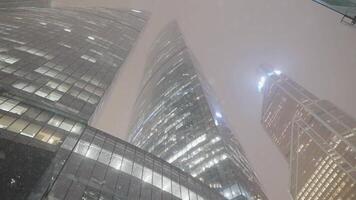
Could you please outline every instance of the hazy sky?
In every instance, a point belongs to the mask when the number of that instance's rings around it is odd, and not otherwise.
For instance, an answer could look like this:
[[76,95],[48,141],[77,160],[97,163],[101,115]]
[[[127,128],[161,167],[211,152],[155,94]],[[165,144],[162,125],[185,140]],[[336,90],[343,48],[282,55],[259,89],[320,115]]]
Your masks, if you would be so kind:
[[352,27],[339,23],[341,16],[309,0],[271,0],[267,1],[255,0],[126,0],[54,0],[54,6],[93,6],[144,9],[151,12],[151,18],[137,44],[120,70],[111,88],[92,122],[93,126],[122,138],[126,138],[132,108],[137,94],[145,63],[146,55],[152,41],[163,26],[173,19],[178,20],[188,45],[200,63],[199,67],[212,86],[219,100],[226,118],[242,144],[253,167],[256,171],[265,191],[271,200],[289,200],[288,187],[289,183],[288,166],[278,151],[260,125],[261,105],[261,96],[257,91],[257,67],[263,64],[274,66],[281,70],[309,90],[321,98],[330,100],[354,117],[356,117],[356,27]]

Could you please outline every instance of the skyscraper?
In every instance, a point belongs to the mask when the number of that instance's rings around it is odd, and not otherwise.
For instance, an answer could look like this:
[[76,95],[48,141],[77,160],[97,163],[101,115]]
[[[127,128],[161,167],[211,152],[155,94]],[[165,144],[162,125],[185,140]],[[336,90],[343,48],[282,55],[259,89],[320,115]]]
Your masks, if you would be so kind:
[[0,0],[0,8],[4,8],[19,7],[50,7],[51,3],[51,0]]
[[291,177],[290,190],[292,195],[295,200],[310,199],[328,199],[335,200],[340,199],[351,200],[356,198],[356,121],[328,101],[319,99],[283,74],[278,71],[274,71],[267,68],[264,69],[265,74],[261,80],[261,84],[263,92],[262,124],[268,134],[280,149],[290,165],[290,173]]
[[157,157],[130,144],[87,125],[87,121],[106,90],[109,86],[116,72],[128,54],[147,20],[146,13],[136,10],[88,9],[57,9],[21,8],[21,9],[0,10],[0,198],[6,200],[40,199],[67,200],[85,200],[89,199],[112,200],[176,200],[180,199],[193,200],[223,200],[223,196],[209,188],[188,174]]
[[141,91],[137,99],[131,131],[129,138],[130,142],[167,161],[196,177],[210,187],[217,190],[228,199],[241,200],[246,199],[267,199],[261,189],[258,181],[253,171],[250,167],[242,149],[225,123],[222,115],[208,87],[195,67],[196,64],[184,41],[183,37],[176,22],[172,22],[164,29],[153,44],[146,68]]
[[[143,13],[93,9],[81,10],[66,9],[54,10],[29,8],[20,10],[5,10],[1,13],[0,52],[0,81],[1,87],[35,104],[39,104],[57,112],[73,117],[84,122],[90,118],[105,91],[109,87],[114,76],[128,54],[145,21]],[[41,12],[39,15],[35,11]]]

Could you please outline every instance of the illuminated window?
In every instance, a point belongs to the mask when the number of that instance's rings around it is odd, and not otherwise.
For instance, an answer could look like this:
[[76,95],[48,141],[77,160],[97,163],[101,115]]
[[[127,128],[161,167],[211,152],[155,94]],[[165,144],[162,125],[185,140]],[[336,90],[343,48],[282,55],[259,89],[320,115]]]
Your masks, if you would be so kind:
[[188,189],[186,187],[182,186],[181,185],[181,190],[182,200],[189,200],[189,198]]
[[164,176],[163,177],[163,190],[169,193],[171,193],[171,180],[168,178]]
[[106,165],[108,165],[110,161],[111,156],[111,152],[108,151],[104,149],[103,148],[99,156],[98,161]]
[[41,128],[40,126],[33,124],[31,124],[25,128],[21,133],[23,135],[30,137],[34,137]]
[[181,198],[180,189],[180,188],[179,184],[174,181],[172,181],[172,194],[177,197],[180,198]]
[[70,85],[66,83],[62,83],[57,89],[58,90],[65,93],[65,92],[69,90],[70,86]]
[[0,128],[7,128],[14,120],[15,122],[15,118],[8,116],[3,116],[0,120]]
[[37,88],[35,85],[31,84],[29,84],[29,85],[23,88],[22,90],[30,93],[33,93]]
[[26,112],[28,108],[23,105],[18,105],[14,107],[10,112],[20,115],[21,115],[25,112]]
[[45,85],[53,89],[55,89],[59,84],[58,83],[53,81],[50,81]]
[[143,173],[143,181],[144,181],[148,183],[152,183],[152,170],[148,168],[145,167]]
[[62,97],[62,93],[60,93],[56,91],[52,91],[46,98],[52,101],[57,101]]
[[60,144],[64,141],[63,140],[64,136],[58,132],[56,132],[47,142],[47,143],[55,145]]
[[66,119],[62,122],[62,123],[59,128],[64,129],[62,130],[70,131],[72,128],[74,124],[74,122],[70,120]]
[[43,88],[42,86],[42,88],[35,92],[35,94],[42,97],[46,97],[50,92],[50,90],[46,88]]
[[56,115],[52,117],[48,123],[49,124],[56,127],[60,126],[60,125],[62,122],[64,118],[57,115]]
[[71,132],[73,133],[80,134],[83,130],[84,129],[84,125],[80,124],[81,123],[76,123],[72,129]]
[[19,133],[28,125],[28,122],[24,120],[20,119],[18,119],[8,127],[7,130],[14,132]]
[[44,129],[43,127],[35,137],[37,139],[44,142],[47,142],[54,132],[54,130],[49,128],[44,127]]
[[126,157],[123,161],[121,168],[121,172],[122,171],[128,174],[131,174],[132,169],[132,165],[133,165],[132,161],[127,159]]
[[98,160],[97,159],[99,155],[100,149],[97,145],[93,144],[89,147],[89,148],[86,154],[86,157],[90,158],[94,160]]
[[113,154],[110,164],[110,166],[114,168],[119,170],[121,166],[122,158],[122,156],[115,154]]
[[142,178],[142,172],[143,168],[140,164],[136,163],[134,163],[133,170],[133,171],[132,175],[140,179]]
[[153,172],[153,185],[154,185],[159,188],[162,188],[162,175],[156,172]]
[[0,105],[0,109],[2,110],[9,111],[20,102],[15,100],[10,99],[8,100],[2,104]]

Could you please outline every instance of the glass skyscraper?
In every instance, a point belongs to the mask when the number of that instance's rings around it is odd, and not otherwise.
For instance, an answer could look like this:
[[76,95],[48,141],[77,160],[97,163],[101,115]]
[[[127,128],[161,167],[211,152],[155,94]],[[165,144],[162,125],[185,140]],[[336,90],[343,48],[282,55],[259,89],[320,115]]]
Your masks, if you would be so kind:
[[278,71],[274,71],[268,68],[263,68],[264,74],[261,80],[263,96],[262,123],[265,130],[280,149],[290,165],[290,172],[291,178],[290,189],[292,196],[295,200],[305,200],[309,199],[316,200],[320,199],[340,200],[352,200],[356,198],[356,120],[352,118],[328,101],[319,99],[292,80]]
[[195,67],[196,63],[186,45],[176,22],[172,22],[164,29],[153,44],[142,83],[142,88],[137,100],[129,140],[133,144],[163,159],[189,173],[203,182],[211,188],[220,192],[227,199],[242,200],[267,199],[260,187],[259,183],[253,171],[250,167],[242,149],[227,126],[210,90]]
[[117,70],[124,61],[148,18],[144,12],[135,10],[89,9],[72,9],[22,8],[0,10],[0,198],[6,200],[40,199],[61,200],[175,200],[183,199],[192,200],[224,200],[223,196],[209,188],[188,174],[153,155],[130,144],[87,125],[87,122],[104,93],[109,86]]
[[51,3],[51,0],[0,0],[0,8],[4,8],[19,7],[50,7]]

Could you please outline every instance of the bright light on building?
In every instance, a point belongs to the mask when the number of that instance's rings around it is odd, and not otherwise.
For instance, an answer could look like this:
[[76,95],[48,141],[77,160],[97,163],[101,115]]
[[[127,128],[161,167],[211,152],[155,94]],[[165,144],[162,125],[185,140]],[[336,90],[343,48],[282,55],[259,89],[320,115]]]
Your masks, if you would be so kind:
[[279,75],[281,75],[283,73],[279,70],[274,70],[274,74]]
[[222,118],[222,114],[220,112],[216,112],[215,114],[218,118]]
[[258,84],[258,91],[261,92],[263,87],[264,87],[266,81],[266,77],[264,76],[262,76],[259,81]]
[[71,32],[71,29],[69,29],[65,28],[64,31],[69,32]]
[[88,36],[88,39],[93,40],[94,40],[96,39],[92,36]]
[[141,13],[143,11],[132,9],[131,11],[138,13]]

